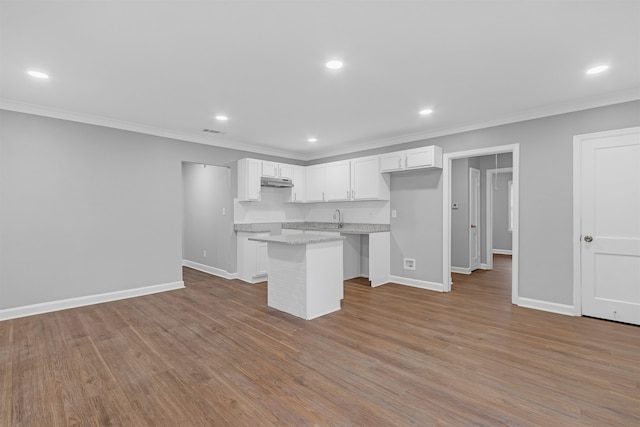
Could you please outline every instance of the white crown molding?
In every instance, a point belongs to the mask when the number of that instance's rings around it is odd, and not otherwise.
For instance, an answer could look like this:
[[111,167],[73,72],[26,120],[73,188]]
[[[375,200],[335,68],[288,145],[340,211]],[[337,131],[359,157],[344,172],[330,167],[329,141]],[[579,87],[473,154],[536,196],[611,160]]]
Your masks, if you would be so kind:
[[501,118],[487,121],[472,122],[462,126],[445,128],[396,136],[392,137],[370,140],[364,143],[344,144],[339,148],[315,151],[304,160],[313,160],[391,146],[465,132],[524,121],[568,113],[632,101],[640,100],[640,88],[634,88],[602,96],[586,98],[581,100],[521,111]]
[[31,104],[0,98],[0,109],[5,110],[77,122],[156,136],[235,150],[274,156],[304,160],[294,156],[291,152],[245,143],[222,136],[215,136],[216,141],[206,138],[187,133],[149,126],[101,116],[97,116],[65,110]]
[[468,123],[464,125],[375,139],[364,142],[345,142],[338,147],[306,153],[302,153],[270,148],[243,142],[220,136],[214,141],[188,133],[178,132],[105,117],[91,115],[0,98],[0,109],[96,125],[168,138],[247,152],[281,157],[304,161],[311,161],[324,158],[391,146],[502,125],[600,107],[632,101],[640,100],[640,87],[608,94],[604,96],[592,97],[574,101],[521,111],[498,119]]
[[11,308],[5,309],[0,309],[0,321],[63,310],[124,299],[185,288],[183,281],[168,283],[118,291],[53,301]]

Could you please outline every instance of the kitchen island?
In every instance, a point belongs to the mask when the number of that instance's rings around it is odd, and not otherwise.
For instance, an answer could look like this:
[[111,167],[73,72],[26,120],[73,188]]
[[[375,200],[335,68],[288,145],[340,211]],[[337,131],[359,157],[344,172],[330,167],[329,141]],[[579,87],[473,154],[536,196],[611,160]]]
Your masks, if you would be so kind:
[[248,238],[250,240],[267,243],[267,282],[268,306],[308,320],[340,310],[343,297],[343,236],[334,236],[307,234],[281,235]]

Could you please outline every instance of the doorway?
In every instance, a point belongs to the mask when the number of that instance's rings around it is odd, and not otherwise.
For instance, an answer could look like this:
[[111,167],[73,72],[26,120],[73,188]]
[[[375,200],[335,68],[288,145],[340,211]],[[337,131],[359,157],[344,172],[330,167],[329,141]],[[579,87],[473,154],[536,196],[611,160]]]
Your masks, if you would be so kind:
[[518,247],[519,235],[518,231],[519,225],[518,209],[519,205],[519,143],[500,146],[490,147],[444,154],[443,159],[443,277],[443,292],[451,292],[451,272],[452,212],[452,178],[451,173],[453,160],[508,153],[512,154],[513,169],[512,186],[512,256],[511,281],[511,298],[513,305],[518,303],[518,277],[519,255]]

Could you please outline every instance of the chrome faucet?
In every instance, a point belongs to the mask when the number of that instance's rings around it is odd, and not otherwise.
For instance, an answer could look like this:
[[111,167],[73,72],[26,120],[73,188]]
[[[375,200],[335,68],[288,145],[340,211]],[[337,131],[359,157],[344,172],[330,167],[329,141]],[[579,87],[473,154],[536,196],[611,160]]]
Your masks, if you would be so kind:
[[336,209],[333,215],[333,219],[337,219],[338,221],[338,228],[343,228],[343,224],[344,225],[341,211],[338,209]]

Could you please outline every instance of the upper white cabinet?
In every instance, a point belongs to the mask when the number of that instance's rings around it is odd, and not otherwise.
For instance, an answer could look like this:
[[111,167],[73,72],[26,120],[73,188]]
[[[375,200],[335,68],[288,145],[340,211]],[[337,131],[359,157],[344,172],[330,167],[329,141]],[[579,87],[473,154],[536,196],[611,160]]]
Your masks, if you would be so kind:
[[372,156],[370,157],[360,158],[351,160],[351,191],[350,200],[388,200],[390,195],[389,182],[389,177],[381,174],[379,156]]
[[292,179],[295,186],[291,188],[291,202],[298,203],[303,203],[307,201],[306,194],[306,168],[302,166],[293,166],[293,175]]
[[378,200],[389,200],[389,178],[380,173],[379,156],[368,157],[311,166],[307,168],[307,187],[306,202],[337,201]]
[[238,201],[260,201],[260,181],[262,170],[262,162],[259,160],[246,158],[239,160],[237,164],[238,170]]
[[326,170],[325,189],[326,195],[325,200],[330,201],[346,201],[351,199],[351,186],[350,161],[339,161],[341,162],[336,162],[325,164]]
[[306,202],[320,202],[325,201],[325,183],[326,169],[325,165],[314,165],[306,168]]
[[294,167],[293,165],[277,163],[268,161],[262,161],[261,175],[267,177],[273,177],[286,178],[293,179],[294,171]]
[[380,166],[381,172],[389,172],[428,168],[442,168],[442,148],[437,146],[432,145],[403,151],[384,154],[380,156]]

